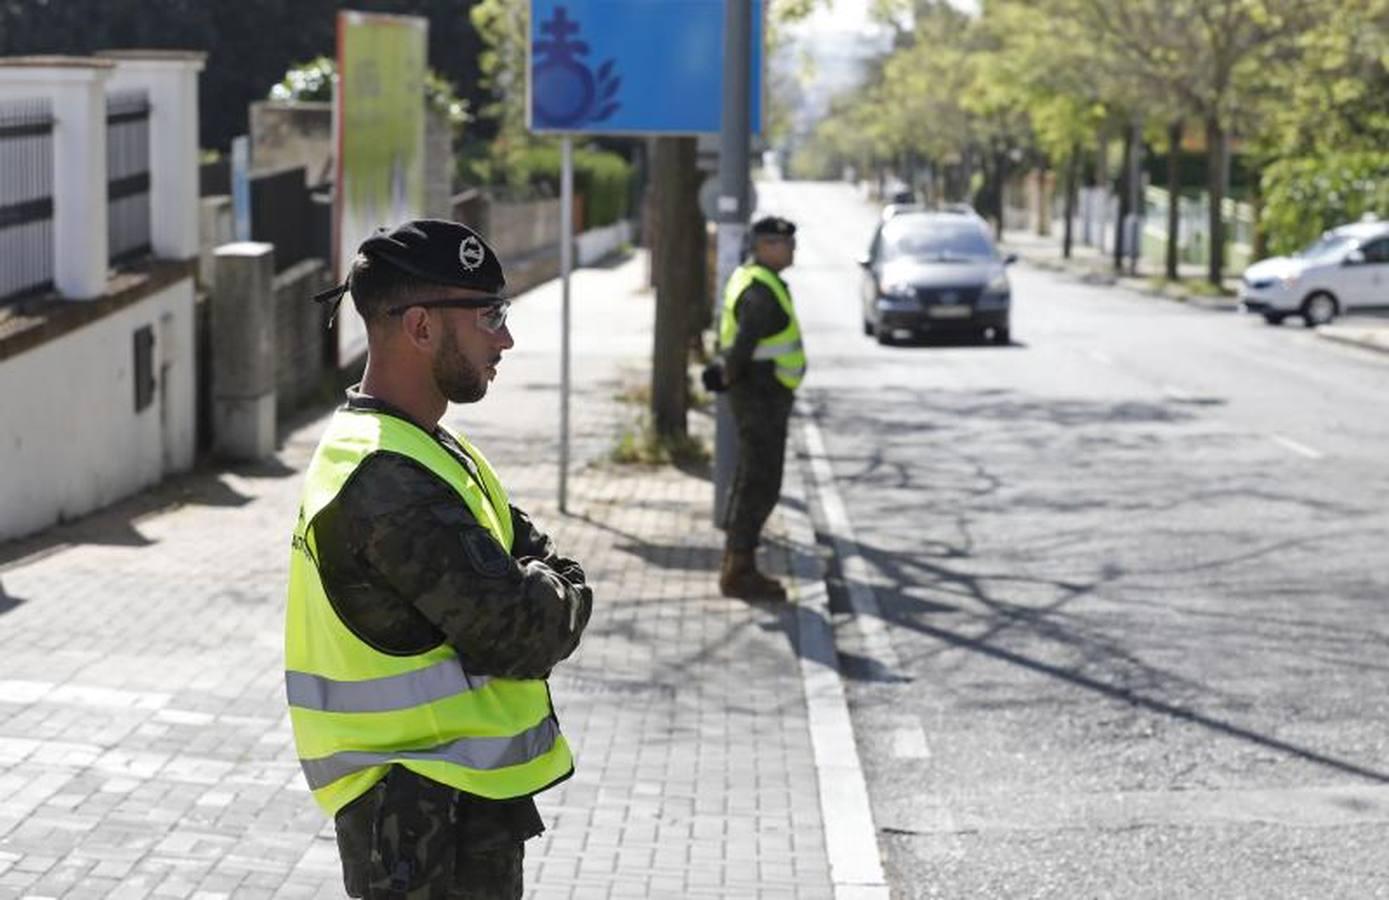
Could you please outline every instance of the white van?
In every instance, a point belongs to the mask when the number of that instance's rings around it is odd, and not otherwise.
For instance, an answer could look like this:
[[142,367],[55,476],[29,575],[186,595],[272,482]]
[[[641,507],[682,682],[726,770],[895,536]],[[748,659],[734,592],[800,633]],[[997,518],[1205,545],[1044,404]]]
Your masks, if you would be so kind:
[[1366,221],[1339,227],[1325,233],[1319,240],[1290,256],[1265,259],[1247,267],[1240,286],[1240,300],[1245,310],[1261,314],[1269,324],[1280,324],[1287,316],[1300,315],[1308,327],[1324,324],[1343,313],[1370,308],[1389,308],[1389,223],[1367,217]]

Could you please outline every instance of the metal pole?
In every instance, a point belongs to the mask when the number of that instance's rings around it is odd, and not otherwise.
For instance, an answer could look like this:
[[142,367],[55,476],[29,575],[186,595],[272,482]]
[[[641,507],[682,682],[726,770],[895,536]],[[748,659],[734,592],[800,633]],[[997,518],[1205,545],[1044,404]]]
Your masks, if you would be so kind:
[[573,177],[572,138],[566,134],[562,139],[561,209],[561,282],[562,286],[560,432],[558,507],[561,512],[567,512],[567,479],[569,456],[570,341],[570,274],[572,269],[573,231]]
[[[750,101],[749,94],[751,44],[751,0],[728,0],[725,4],[723,96],[719,166],[719,182],[717,238],[717,279],[714,321],[716,330],[721,322],[724,286],[739,263],[749,215],[748,198]],[[719,394],[716,401],[716,421],[713,518],[716,526],[722,527],[737,454],[736,428],[726,394]]]

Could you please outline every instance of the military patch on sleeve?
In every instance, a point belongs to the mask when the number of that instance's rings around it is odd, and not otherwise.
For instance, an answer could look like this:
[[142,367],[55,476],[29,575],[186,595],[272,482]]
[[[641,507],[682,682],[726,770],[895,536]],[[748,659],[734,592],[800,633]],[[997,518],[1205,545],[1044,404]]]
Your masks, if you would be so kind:
[[475,571],[484,577],[499,578],[507,573],[509,566],[509,560],[505,551],[489,532],[482,528],[476,527],[465,530],[462,539],[466,553]]

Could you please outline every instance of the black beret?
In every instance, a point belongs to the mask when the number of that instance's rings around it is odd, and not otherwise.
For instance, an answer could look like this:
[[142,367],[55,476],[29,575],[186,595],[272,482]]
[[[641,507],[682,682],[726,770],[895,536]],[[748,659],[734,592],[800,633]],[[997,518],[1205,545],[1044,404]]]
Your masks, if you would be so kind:
[[750,229],[755,236],[766,236],[789,237],[795,234],[796,226],[788,220],[777,216],[768,216],[755,221]]
[[392,229],[380,229],[359,246],[359,252],[373,258],[381,259],[393,266],[422,279],[438,284],[478,290],[496,294],[506,285],[500,261],[479,233],[460,223],[433,219],[419,219],[406,222]]

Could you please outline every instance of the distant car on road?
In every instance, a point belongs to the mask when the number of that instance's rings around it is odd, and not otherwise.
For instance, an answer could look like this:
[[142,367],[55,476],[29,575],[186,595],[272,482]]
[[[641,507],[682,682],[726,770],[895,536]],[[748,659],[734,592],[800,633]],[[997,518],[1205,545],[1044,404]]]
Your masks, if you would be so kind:
[[1371,220],[1339,227],[1327,232],[1319,239],[1291,256],[1265,259],[1248,267],[1242,278],[1239,297],[1245,310],[1261,314],[1269,324],[1281,324],[1288,316],[1299,315],[1308,327],[1325,324],[1344,312],[1375,307],[1389,308],[1389,222]]
[[858,260],[864,271],[861,300],[864,333],[888,344],[899,333],[908,332],[915,335],[944,332],[989,336],[998,344],[1010,343],[1011,289],[1005,267],[1016,260],[1015,254],[1001,257],[986,227],[977,217],[954,212],[905,211],[879,223],[866,254]]

